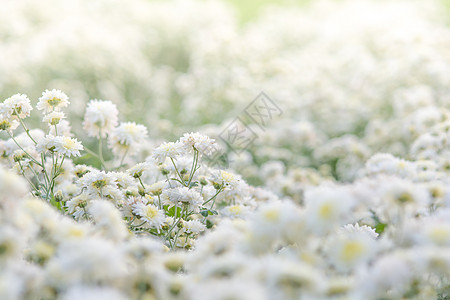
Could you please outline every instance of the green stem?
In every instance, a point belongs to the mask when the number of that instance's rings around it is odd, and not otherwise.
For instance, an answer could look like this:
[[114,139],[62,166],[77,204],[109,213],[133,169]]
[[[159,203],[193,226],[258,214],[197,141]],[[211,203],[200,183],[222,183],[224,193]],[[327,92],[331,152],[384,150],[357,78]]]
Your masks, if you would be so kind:
[[174,158],[170,158],[175,169],[177,174],[179,177],[184,186],[187,186],[178,170],[178,168],[177,168],[175,163],[173,159]]
[[21,146],[20,145],[9,131],[7,131],[7,132],[10,137],[21,150],[24,151],[25,154],[35,163],[41,166],[42,168],[42,165],[36,160]]
[[189,187],[194,176],[195,172],[197,168],[199,154],[198,150],[193,147],[194,149],[194,154],[193,163],[191,169],[190,175],[189,176],[189,180],[187,186]]
[[218,190],[214,196],[213,196],[205,202],[202,204],[204,205],[206,204],[217,197],[218,194],[223,191],[223,189],[224,185],[222,185]]
[[18,118],[21,125],[28,136],[34,143],[36,146],[37,142],[34,139],[29,133],[29,131],[22,120],[18,115],[16,110],[14,107],[14,111],[17,117]]
[[101,134],[99,138],[98,150],[99,154],[98,156],[100,160],[100,162],[104,170],[107,170],[105,160],[104,162],[103,155],[103,150],[102,139]]
[[121,166],[122,168],[123,162],[128,152],[129,148],[129,146],[128,146],[123,155],[121,159],[118,167],[117,168],[118,170]]

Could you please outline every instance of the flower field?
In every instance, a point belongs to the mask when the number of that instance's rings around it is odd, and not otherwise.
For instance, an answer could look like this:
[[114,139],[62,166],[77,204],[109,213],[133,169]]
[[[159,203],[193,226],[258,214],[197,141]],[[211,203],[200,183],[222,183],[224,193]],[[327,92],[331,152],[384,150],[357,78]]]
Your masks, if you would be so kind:
[[274,3],[269,1],[252,14],[245,5],[245,19],[231,2],[199,0],[89,0],[69,1],[2,0],[0,11],[0,227],[0,299],[127,300],[249,300],[334,299],[339,300],[450,299],[450,7],[446,1],[422,0],[329,0]]

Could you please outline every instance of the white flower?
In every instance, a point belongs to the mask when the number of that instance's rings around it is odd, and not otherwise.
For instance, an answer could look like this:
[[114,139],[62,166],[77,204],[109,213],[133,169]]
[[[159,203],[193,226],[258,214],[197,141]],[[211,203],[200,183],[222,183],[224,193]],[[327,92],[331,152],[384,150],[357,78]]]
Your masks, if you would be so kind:
[[11,131],[15,130],[20,124],[19,121],[16,120],[12,118],[4,118],[4,117],[0,115],[0,130]]
[[121,188],[125,189],[133,187],[136,185],[135,181],[131,175],[127,173],[121,172],[110,172],[111,176],[114,178],[116,183],[119,188]]
[[206,226],[199,221],[197,220],[189,220],[191,221],[184,222],[183,225],[183,231],[186,233],[191,233],[198,234],[206,229]]
[[12,116],[16,116],[22,119],[30,115],[30,113],[33,108],[30,103],[29,98],[24,94],[15,94],[0,104],[0,114],[5,118],[11,118]]
[[46,151],[55,151],[56,148],[59,142],[58,141],[56,138],[56,136],[50,135],[46,135],[46,136],[39,140],[39,141],[36,146],[36,149],[37,153],[42,153]]
[[108,186],[116,187],[115,178],[110,173],[106,173],[103,171],[93,170],[87,173],[82,177],[80,178],[79,183],[82,188],[86,188],[88,193],[98,195],[99,191],[103,189]]
[[48,123],[48,125],[55,125],[59,124],[60,120],[64,119],[65,117],[65,116],[64,112],[60,111],[52,111],[44,116],[43,118],[43,122]]
[[243,205],[237,204],[239,205],[233,205],[227,206],[221,210],[222,215],[232,218],[243,218],[248,215],[250,211],[249,207]]
[[355,199],[348,191],[341,187],[337,186],[323,186],[306,191],[305,196],[305,214],[307,223],[311,231],[321,234],[325,233],[332,229],[334,226],[346,224],[352,218],[351,209],[355,203]]
[[135,165],[126,171],[132,176],[132,177],[137,178],[141,177],[146,170],[147,170],[149,166],[147,162],[142,162],[144,163],[139,163]]
[[326,244],[325,249],[331,264],[335,266],[340,271],[348,271],[356,267],[357,265],[367,261],[375,255],[377,249],[377,245],[376,241],[373,237],[373,231],[353,230],[354,228],[347,230],[340,230],[335,234],[331,236]]
[[147,205],[141,202],[139,202],[133,205],[133,213],[139,216],[148,223],[151,227],[155,229],[159,232],[161,230],[161,226],[164,224],[165,220],[165,213],[156,206],[152,204],[147,204]]
[[241,180],[240,176],[237,175],[226,171],[221,170],[219,171],[214,173],[211,180],[214,186],[222,186],[222,185],[226,188],[232,190],[236,188],[241,184]]
[[193,150],[193,148],[197,149],[200,153],[207,155],[211,154],[214,150],[216,150],[215,146],[216,146],[215,140],[211,139],[208,137],[197,132],[196,133],[190,132],[192,133],[186,133],[181,137],[179,141],[184,145],[185,149],[189,152]]
[[169,189],[165,190],[162,195],[165,202],[169,207],[176,206],[180,206],[183,204],[188,204],[193,211],[198,212],[200,207],[203,203],[203,199],[199,192],[198,192],[193,189],[189,189],[186,187],[176,187],[178,188]]
[[123,155],[126,150],[128,154],[132,155],[137,152],[139,144],[141,144],[146,137],[147,139],[147,129],[145,126],[137,124],[133,122],[123,122],[118,127],[114,128],[110,136],[108,143],[113,152],[116,156]]
[[175,142],[167,142],[169,143],[164,143],[160,145],[160,146],[153,150],[153,158],[159,163],[163,163],[166,159],[168,157],[174,159],[175,159],[180,155],[186,152],[185,151],[183,144],[182,144],[178,142],[174,143]]
[[62,92],[62,91],[54,89],[50,90],[52,91],[46,90],[44,91],[39,99],[37,106],[36,106],[38,110],[43,110],[45,114],[46,113],[53,111],[59,111],[62,107],[67,107],[70,102],[69,101],[67,95]]
[[106,135],[111,133],[114,128],[117,124],[118,118],[118,111],[116,105],[109,101],[105,101],[94,99],[89,102],[85,113],[83,125],[89,136],[94,137],[106,137]]
[[119,241],[126,237],[127,231],[124,225],[120,212],[111,202],[107,201],[100,200],[93,201],[89,208],[89,212],[93,219],[97,228],[101,231],[104,236],[113,240]]
[[80,156],[80,152],[79,151],[84,149],[81,143],[77,139],[64,136],[59,136],[54,139],[56,140],[55,151],[61,154],[65,155],[69,157],[72,156]]

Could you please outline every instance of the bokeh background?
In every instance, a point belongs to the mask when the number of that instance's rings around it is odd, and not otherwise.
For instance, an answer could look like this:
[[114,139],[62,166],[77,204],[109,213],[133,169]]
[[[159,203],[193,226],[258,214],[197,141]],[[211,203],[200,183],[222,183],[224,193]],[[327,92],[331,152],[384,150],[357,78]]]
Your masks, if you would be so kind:
[[0,98],[5,99],[15,93],[26,93],[35,103],[44,89],[60,89],[70,96],[71,103],[70,120],[76,136],[84,137],[81,124],[87,101],[94,98],[112,101],[119,106],[122,121],[134,121],[148,126],[150,143],[176,139],[184,132],[199,131],[215,137],[263,90],[283,110],[283,114],[258,133],[258,138],[240,156],[229,152],[235,167],[252,184],[264,184],[281,194],[297,197],[294,189],[305,182],[313,183],[324,177],[345,181],[353,180],[367,159],[376,152],[389,152],[405,158],[425,158],[431,154],[419,142],[438,123],[448,120],[450,104],[450,1],[414,0],[410,1],[384,0],[301,1],[237,0],[210,1],[90,0],[67,1],[47,0],[2,0],[0,11]]

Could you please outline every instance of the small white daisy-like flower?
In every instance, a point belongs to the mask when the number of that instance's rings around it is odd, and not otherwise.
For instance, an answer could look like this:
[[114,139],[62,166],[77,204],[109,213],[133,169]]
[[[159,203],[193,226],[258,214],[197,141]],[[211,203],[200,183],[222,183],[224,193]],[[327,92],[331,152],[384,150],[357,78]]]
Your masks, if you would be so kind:
[[204,224],[197,220],[189,220],[191,221],[183,222],[183,232],[188,233],[198,234],[206,229],[206,227]]
[[0,121],[0,131],[4,130],[7,131],[11,131],[16,129],[19,125],[20,124],[19,121],[1,116]]
[[0,104],[0,113],[3,117],[8,118],[13,117],[11,116],[16,116],[22,119],[29,116],[31,111],[33,108],[30,103],[29,98],[24,94],[15,94]]
[[248,215],[250,211],[249,207],[242,205],[241,205],[237,204],[239,205],[234,205],[228,206],[222,209],[221,214],[230,218],[242,218]]
[[67,107],[69,103],[68,96],[60,90],[52,89],[51,91],[49,90],[44,91],[39,99],[37,106],[36,106],[38,110],[43,110],[45,114],[46,113],[53,111],[59,111],[62,107]]
[[94,137],[106,137],[106,135],[111,133],[114,128],[117,124],[118,118],[118,111],[116,105],[109,101],[105,101],[94,99],[89,102],[87,106],[84,118],[83,127],[87,132],[89,136]]
[[222,184],[225,188],[232,189],[238,187],[241,182],[240,178],[239,176],[232,173],[225,171],[221,170],[215,173],[214,173],[211,179],[211,180],[213,184],[216,188],[222,186]]
[[116,183],[119,188],[127,189],[129,187],[134,186],[136,185],[135,181],[131,175],[127,173],[121,172],[111,172],[110,174],[112,175],[115,180]]
[[168,157],[174,159],[175,159],[180,155],[184,153],[185,151],[183,144],[182,144],[178,142],[167,142],[169,143],[164,143],[160,145],[160,146],[153,150],[153,158],[159,163],[163,163],[166,159]]
[[65,116],[64,112],[60,111],[52,111],[44,116],[43,118],[43,122],[47,123],[49,125],[55,125],[59,124],[60,121],[65,118]]
[[57,146],[59,143],[56,136],[52,135],[48,134],[50,135],[47,135],[41,139],[39,141],[36,146],[36,149],[37,153],[42,153],[46,151],[50,151],[53,152],[55,151]]
[[331,264],[340,271],[346,271],[350,270],[360,263],[363,263],[373,257],[377,250],[376,235],[374,231],[359,227],[354,226],[350,224],[350,226],[346,225],[344,228],[340,228],[336,233],[329,238],[325,246],[325,251]]
[[97,195],[99,190],[104,189],[107,185],[111,186],[116,187],[115,179],[110,173],[106,173],[103,171],[93,170],[87,173],[82,177],[80,178],[79,183],[81,187],[86,189],[88,193]]
[[186,149],[186,151],[192,151],[194,147],[196,149],[201,153],[207,155],[211,154],[213,152],[212,151],[216,150],[215,145],[215,140],[211,139],[207,136],[203,135],[198,132],[194,133],[193,132],[189,133],[186,133],[181,137],[179,141],[183,144]]
[[170,207],[175,206],[179,206],[183,204],[188,204],[194,212],[198,212],[200,207],[203,203],[203,199],[199,192],[195,190],[184,187],[176,187],[178,188],[168,189],[163,192],[163,198],[165,202]]
[[152,204],[145,205],[144,203],[140,202],[139,202],[134,205],[133,206],[133,213],[139,216],[148,223],[151,227],[156,229],[159,232],[166,219],[164,211],[161,210],[156,206]]
[[148,163],[144,162],[143,163],[139,163],[135,165],[126,171],[132,176],[132,177],[137,178],[141,177],[143,174],[148,168]]
[[149,193],[154,195],[158,195],[162,194],[163,190],[167,185],[166,181],[159,181],[155,183],[154,183],[149,186],[148,187],[148,191]]
[[79,151],[84,149],[81,143],[77,139],[64,136],[58,136],[54,139],[56,140],[55,151],[69,157],[72,156],[80,156],[80,152]]
[[138,149],[139,144],[147,137],[147,128],[143,125],[137,124],[133,122],[122,122],[118,127],[114,128],[110,136],[108,143],[114,154],[117,156],[122,154],[126,151],[128,151],[128,154],[133,155]]

